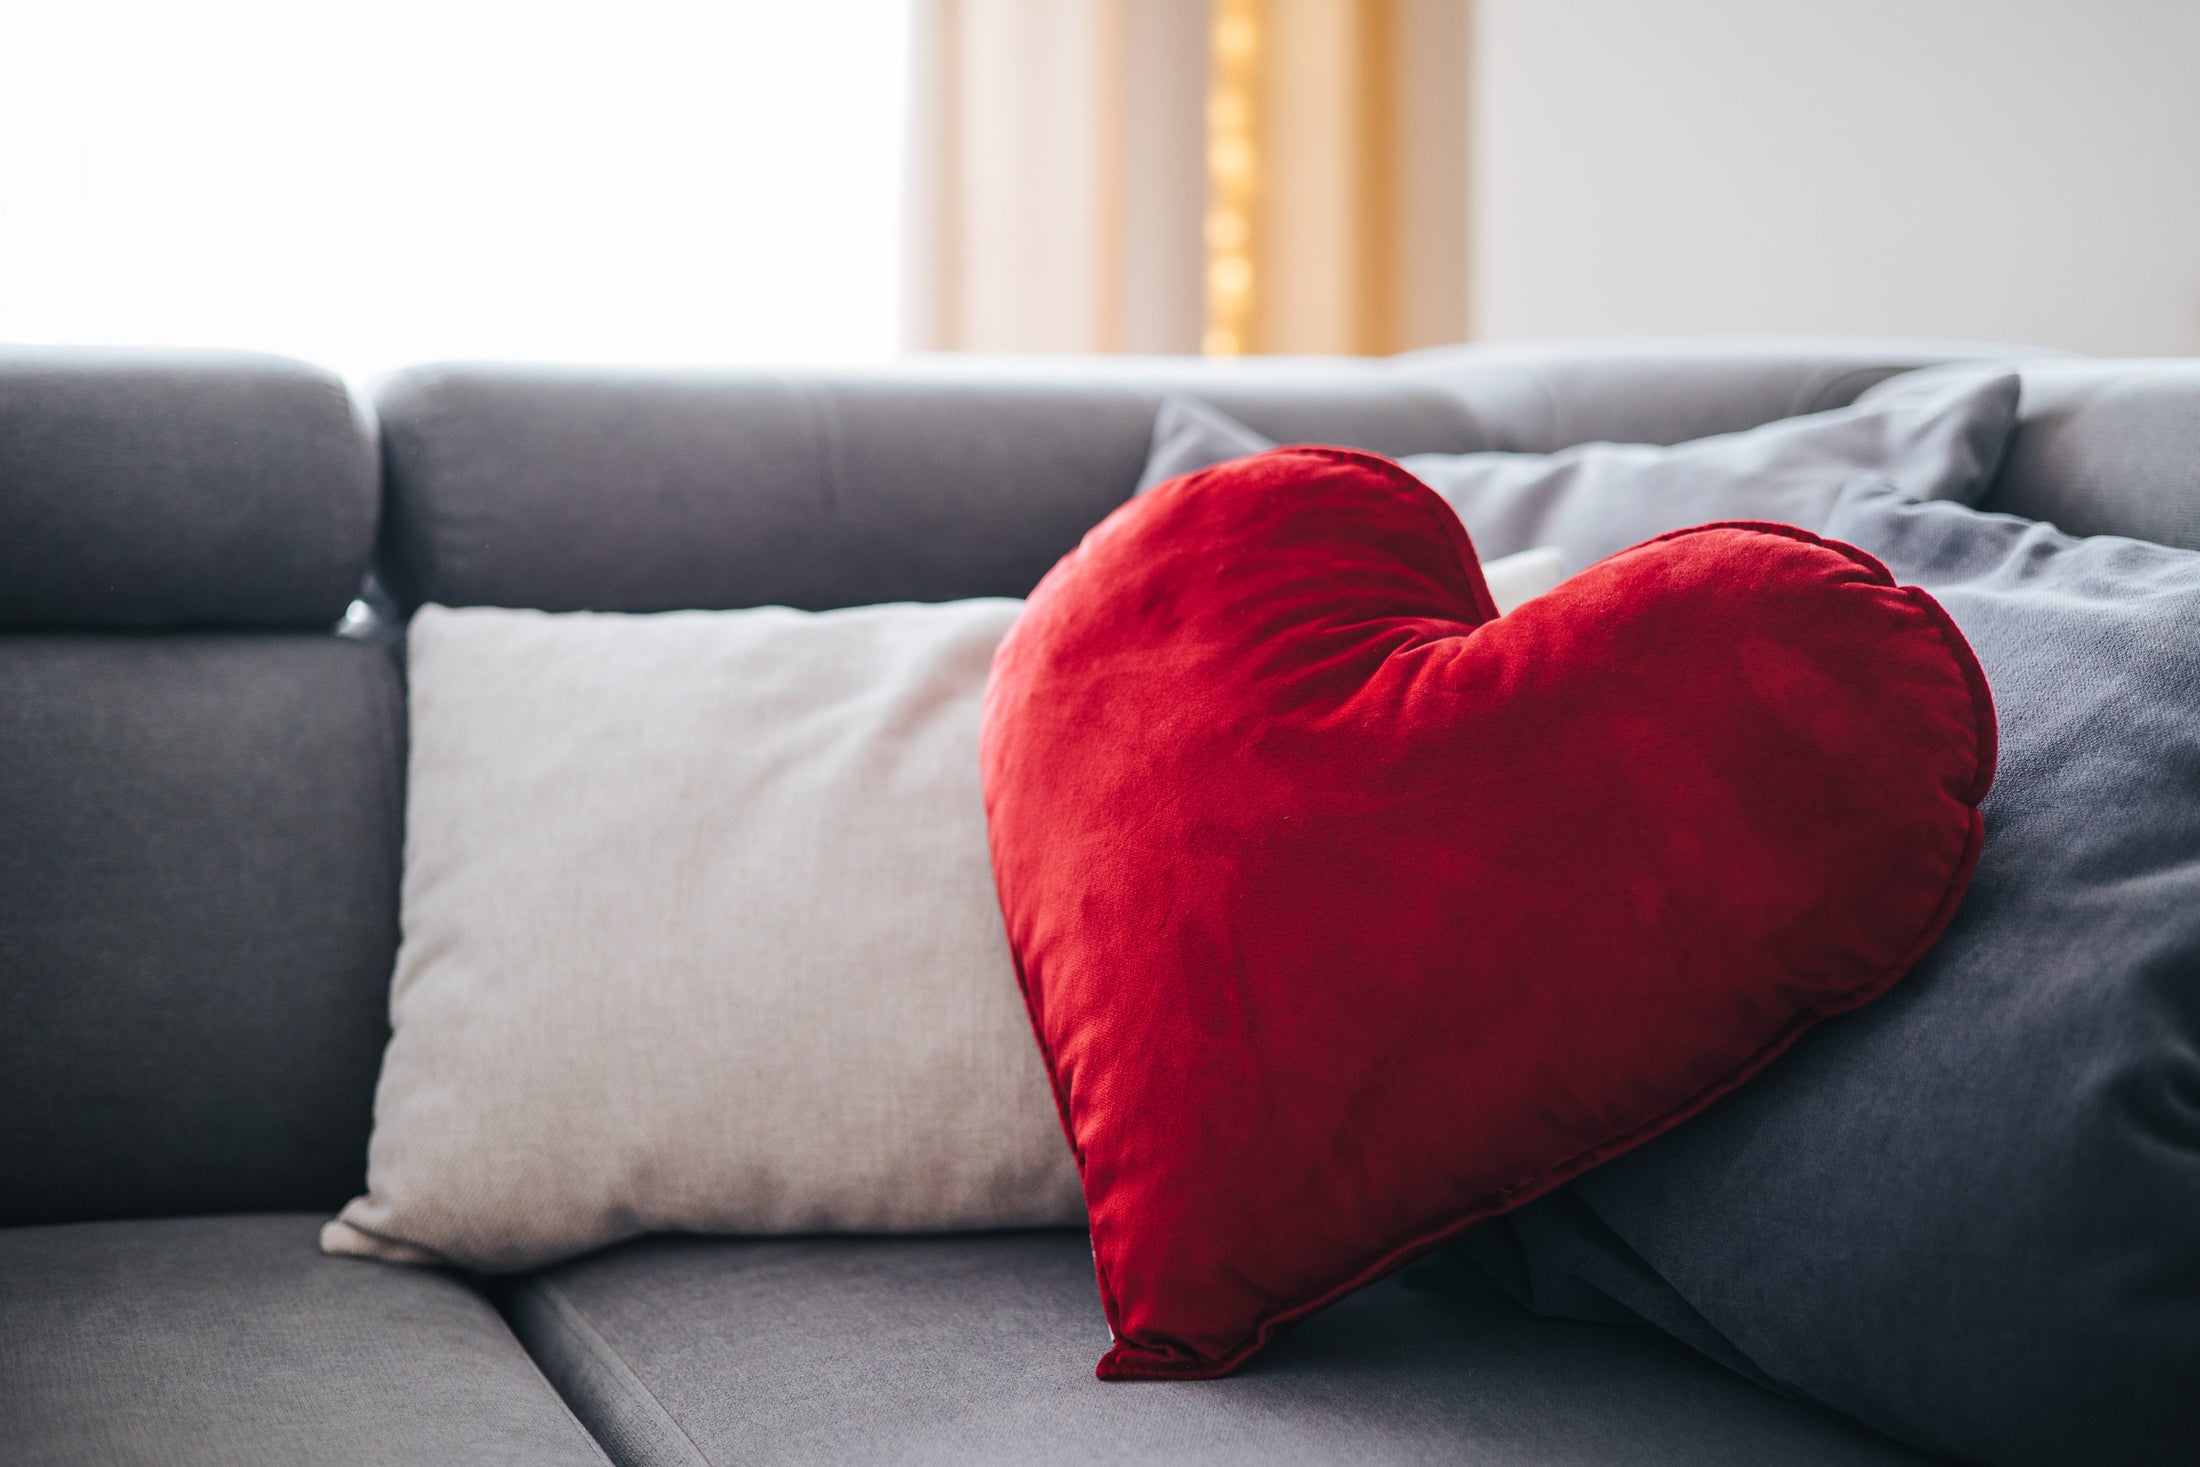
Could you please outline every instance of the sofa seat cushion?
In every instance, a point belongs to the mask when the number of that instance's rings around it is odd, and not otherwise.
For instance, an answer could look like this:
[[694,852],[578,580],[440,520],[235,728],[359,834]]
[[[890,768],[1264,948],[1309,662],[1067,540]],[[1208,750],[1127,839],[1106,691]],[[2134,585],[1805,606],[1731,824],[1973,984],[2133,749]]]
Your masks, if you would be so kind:
[[516,1467],[601,1467],[605,1460],[483,1297],[451,1275],[324,1256],[316,1245],[316,1215],[264,1214],[0,1229],[0,1457],[13,1464],[371,1464],[512,1464]]
[[957,1237],[770,1240],[647,1239],[500,1285],[508,1318],[584,1421],[624,1467],[736,1463],[1395,1462],[1559,1463],[1912,1463],[1924,1460],[1826,1411],[1785,1401],[1637,1327],[1538,1320],[1494,1295],[1432,1288],[1426,1275],[1380,1283],[1309,1320],[1232,1378],[1212,1382],[1100,1383],[1090,1363],[1106,1341],[1087,1238],[1080,1232],[1029,1232]]

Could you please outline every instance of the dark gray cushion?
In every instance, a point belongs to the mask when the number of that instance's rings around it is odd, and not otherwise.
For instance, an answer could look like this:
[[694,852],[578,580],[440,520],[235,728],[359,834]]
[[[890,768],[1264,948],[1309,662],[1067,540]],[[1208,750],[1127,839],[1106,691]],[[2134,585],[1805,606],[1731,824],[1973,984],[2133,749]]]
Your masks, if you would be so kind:
[[384,650],[317,633],[12,633],[0,644],[0,1224],[181,1212],[336,1206],[360,1188],[397,931],[403,703],[396,670]]
[[1995,1463],[2200,1461],[2200,706],[2200,555],[2118,538],[2073,540],[2041,525],[1946,504],[1917,505],[1863,483],[1846,492],[1825,529],[1935,593],[1976,649],[1998,702],[2002,751],[1975,882],[1944,939],[1886,998],[1817,1029],[1766,1075],[1701,1117],[1467,1241],[1466,1249],[1540,1308],[1596,1318],[1622,1310],[1654,1321],[1718,1358],[1930,1447]]
[[[641,612],[783,603],[800,607],[1023,594],[1085,531],[1130,494],[1169,369],[1123,380],[912,371],[881,377],[441,368],[402,373],[379,396],[391,495],[383,571],[402,601]],[[1249,375],[1217,395],[1257,421],[1312,422],[1330,433],[1403,451],[1479,443],[1472,416],[1448,394],[1360,368],[1317,375],[1280,369]]]
[[1107,1338],[1084,1234],[1042,1233],[955,1238],[768,1241],[646,1240],[512,1284],[502,1299],[515,1328],[588,1425],[626,1467],[713,1462],[834,1463],[1302,1462],[1655,1463],[1892,1463],[1919,1459],[1846,1421],[1762,1392],[1642,1330],[1536,1321],[1503,1299],[1385,1283],[1304,1324],[1236,1377],[1211,1383],[1102,1384],[1092,1372]]
[[[1557,546],[1571,571],[1672,529],[1724,519],[1767,519],[1814,529],[1823,524],[1841,487],[1859,471],[1878,473],[1918,497],[1974,501],[1986,493],[2017,420],[2018,378],[2002,373],[1883,385],[1872,401],[1672,446],[1591,442],[1550,454],[1488,453],[1408,455],[1403,464],[1454,507],[1483,556],[1503,556],[1539,546]],[[1188,472],[1272,446],[1271,441],[1194,399],[1172,396],[1159,410],[1140,491]]]
[[317,1217],[266,1215],[107,1223],[0,1230],[0,1458],[20,1467],[190,1467],[312,1467],[449,1467],[453,1464],[509,1464],[513,1467],[603,1467],[604,1459],[485,1300],[450,1275],[325,1257],[315,1247]]
[[330,625],[341,615],[361,582],[375,538],[380,492],[374,441],[339,378],[303,364],[254,356],[16,348],[0,349],[0,625]]

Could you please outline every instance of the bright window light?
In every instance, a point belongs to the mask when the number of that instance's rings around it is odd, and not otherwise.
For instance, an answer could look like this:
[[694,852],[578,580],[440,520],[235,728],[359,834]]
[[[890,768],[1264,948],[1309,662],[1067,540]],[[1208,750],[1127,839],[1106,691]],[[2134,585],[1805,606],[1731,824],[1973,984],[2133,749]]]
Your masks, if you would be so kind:
[[613,6],[550,0],[380,0],[366,7],[279,0],[72,0],[10,7],[0,25],[0,341],[247,347],[301,356],[359,378],[406,363],[443,359],[800,363],[879,360],[895,350],[908,34],[907,0],[643,0]]

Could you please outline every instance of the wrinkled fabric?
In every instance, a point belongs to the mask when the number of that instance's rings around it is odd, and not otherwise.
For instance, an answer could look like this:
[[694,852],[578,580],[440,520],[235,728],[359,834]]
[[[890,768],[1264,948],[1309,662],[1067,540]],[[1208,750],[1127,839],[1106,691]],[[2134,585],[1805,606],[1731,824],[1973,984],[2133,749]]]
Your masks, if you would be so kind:
[[2036,522],[1905,500],[1883,486],[1859,484],[1838,505],[1831,528],[1936,595],[1970,640],[1993,682],[2004,732],[2001,774],[1985,809],[1988,836],[1969,897],[1942,942],[1886,1001],[1819,1029],[1765,1079],[1693,1123],[1461,1243],[1537,1310],[1578,1317],[1648,1319],[1725,1363],[1937,1451],[1990,1463],[2189,1463],[2200,1459],[2200,717],[2200,555],[2116,537],[2074,539]]
[[1991,701],[1974,659],[1929,596],[1897,588],[1869,557],[1782,526],[1716,526],[1681,533],[1608,560],[1499,620],[1457,517],[1396,464],[1341,449],[1275,450],[1165,485],[1112,516],[1042,582],[996,657],[979,747],[996,878],[1019,976],[1083,1178],[1103,1305],[1117,1341],[1100,1367],[1105,1378],[1219,1376],[1242,1363],[1285,1326],[1455,1234],[1682,1120],[1753,1075],[1820,1017],[1861,1004],[1893,984],[1947,922],[1975,860],[1995,749]]
[[[2019,379],[2008,371],[1973,366],[1960,371],[1921,373],[1883,383],[1854,405],[1769,422],[1747,429],[1676,444],[1584,442],[1552,452],[1413,453],[1401,461],[1457,512],[1484,556],[1506,555],[1541,545],[1557,548],[1569,572],[1656,535],[1700,523],[1739,518],[1769,520],[1821,531],[1843,486],[1861,472],[1878,475],[1917,498],[1977,503],[1993,483],[2017,427]],[[1273,441],[1195,398],[1174,396],[1158,411],[1141,491],[1176,476],[1273,446]]]

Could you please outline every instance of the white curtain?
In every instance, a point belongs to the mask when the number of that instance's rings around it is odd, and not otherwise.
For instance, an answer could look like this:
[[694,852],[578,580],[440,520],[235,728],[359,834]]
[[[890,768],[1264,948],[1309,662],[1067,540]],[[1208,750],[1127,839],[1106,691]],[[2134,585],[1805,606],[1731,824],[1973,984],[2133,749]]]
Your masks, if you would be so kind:
[[1390,352],[1466,335],[1469,0],[916,0],[904,340],[917,349],[1035,351]]
[[1206,7],[1183,0],[917,0],[904,301],[907,344],[919,349],[1170,352],[1196,350],[1199,332]]

